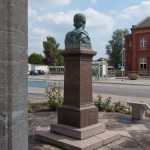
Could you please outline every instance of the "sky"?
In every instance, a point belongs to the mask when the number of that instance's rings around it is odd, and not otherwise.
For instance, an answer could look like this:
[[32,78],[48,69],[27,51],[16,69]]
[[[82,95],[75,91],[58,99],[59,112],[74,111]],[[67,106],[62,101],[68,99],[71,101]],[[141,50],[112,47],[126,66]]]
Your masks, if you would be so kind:
[[43,47],[42,43],[45,41],[47,36],[51,36],[55,38],[58,43],[61,44],[59,48],[64,49],[64,41],[66,33],[74,29],[73,22],[73,16],[77,13],[82,13],[86,16],[86,20],[87,20],[85,29],[89,34],[91,41],[93,51],[97,51],[97,55],[94,58],[95,60],[102,57],[107,59],[106,51],[105,47],[109,40],[110,40],[113,33],[116,29],[124,29],[126,28],[130,30],[131,26],[138,24],[142,20],[148,16],[150,16],[150,0],[29,0],[28,3],[28,55],[33,53],[43,54]]

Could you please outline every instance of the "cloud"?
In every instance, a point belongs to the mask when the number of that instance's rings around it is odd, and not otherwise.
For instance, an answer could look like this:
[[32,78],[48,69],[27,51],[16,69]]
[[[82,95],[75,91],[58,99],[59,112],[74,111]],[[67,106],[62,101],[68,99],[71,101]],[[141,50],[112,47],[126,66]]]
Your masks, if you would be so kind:
[[140,17],[138,16],[143,17],[147,16],[147,14],[150,14],[150,1],[144,1],[146,0],[142,1],[139,5],[137,5],[124,9],[123,11],[119,16],[119,18],[130,20],[134,18],[135,17]]
[[43,54],[42,53],[43,49],[43,45],[42,44],[45,39],[46,41],[46,37],[50,35],[52,36],[56,35],[51,31],[46,29],[39,26],[32,26],[34,25],[30,22],[28,25],[29,29],[29,45],[28,50],[29,48],[29,54],[33,53],[34,52]]
[[[105,36],[107,36],[112,33],[115,22],[113,18],[108,15],[99,12],[91,8],[88,8],[82,11],[77,9],[66,12],[61,11],[57,12],[49,12],[42,15],[43,14],[37,14],[37,16],[30,19],[29,24],[29,51],[30,53],[36,50],[36,52],[38,51],[42,51],[38,53],[42,53],[43,47],[42,48],[42,43],[46,38],[46,36],[51,35],[49,36],[54,36],[58,43],[61,43],[60,48],[64,49],[64,42],[65,34],[70,31],[74,29],[73,24],[73,16],[77,13],[82,13],[86,15],[87,21],[86,29],[85,29],[89,34],[92,42],[92,46],[94,50],[95,50],[99,49],[104,50],[104,43],[99,42],[103,40]],[[102,51],[100,53],[102,56]],[[98,49],[97,45],[99,45]]]
[[102,29],[108,31],[112,30],[112,28],[115,22],[111,17],[99,12],[98,12],[91,8],[89,8],[84,11],[74,10],[67,12],[69,13],[59,12],[56,13],[50,12],[48,14],[41,16],[37,17],[37,20],[40,22],[50,22],[54,24],[61,25],[72,25],[73,23],[73,18],[74,14],[79,13],[79,12],[85,14],[85,15],[87,18],[87,25],[89,28],[93,28],[94,29],[96,27],[100,29],[100,28],[104,28]]
[[70,4],[71,0],[48,0],[51,5],[62,6],[62,5],[66,5]]
[[44,37],[48,35],[49,31],[45,29],[39,28],[41,27],[35,27],[37,28],[33,28],[32,31],[35,36],[37,36]]
[[60,6],[69,5],[71,2],[71,0],[30,0],[29,2],[31,5],[31,2],[34,6],[45,7],[45,8],[48,7]]
[[37,13],[36,11],[29,6],[28,9],[28,16],[31,17],[36,17]]
[[108,31],[112,30],[113,26],[114,26],[115,22],[112,17],[109,16],[99,12],[95,11],[94,9],[88,8],[84,13],[86,14],[87,18],[87,23],[89,27],[94,28],[96,27],[102,30],[108,30],[106,31],[110,30]]
[[97,0],[89,0],[93,3],[96,3]]
[[49,22],[49,21],[55,24],[64,24],[62,23],[68,24],[69,23],[70,24],[72,19],[71,14],[66,14],[63,12],[59,12],[53,13],[55,12],[51,12],[47,14],[42,16],[37,17],[37,20],[40,22]]

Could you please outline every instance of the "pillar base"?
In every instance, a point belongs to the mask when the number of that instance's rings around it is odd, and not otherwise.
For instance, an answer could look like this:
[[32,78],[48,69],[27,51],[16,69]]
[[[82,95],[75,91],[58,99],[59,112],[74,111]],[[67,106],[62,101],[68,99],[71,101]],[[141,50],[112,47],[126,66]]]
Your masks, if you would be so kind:
[[61,135],[55,134],[51,132],[47,131],[43,131],[45,132],[40,132],[36,133],[36,139],[42,141],[52,144],[65,149],[70,150],[92,150],[105,145],[117,140],[120,138],[120,135],[115,133],[116,132],[108,131],[105,132],[91,137],[81,140],[76,139]]
[[81,140],[82,139],[88,138],[95,135],[105,132],[105,125],[100,123],[97,124],[96,124],[83,128],[76,128],[69,126],[68,126],[61,124],[51,124],[51,132],[55,132],[54,133],[63,135],[77,139]]
[[98,122],[98,110],[96,106],[92,103],[89,105],[84,105],[79,107],[75,107],[66,105],[63,105],[59,108],[58,113],[58,124],[62,124],[78,128],[82,128],[93,125],[93,124],[97,124]]

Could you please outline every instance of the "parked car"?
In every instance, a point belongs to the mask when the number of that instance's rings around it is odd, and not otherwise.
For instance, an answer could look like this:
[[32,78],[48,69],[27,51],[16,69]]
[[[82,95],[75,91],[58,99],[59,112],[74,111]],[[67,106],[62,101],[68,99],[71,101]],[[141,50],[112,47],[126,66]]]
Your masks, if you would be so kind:
[[42,70],[35,70],[37,71],[39,75],[44,75],[46,73]]
[[39,72],[35,70],[36,71],[32,70],[30,71],[30,75],[39,75]]

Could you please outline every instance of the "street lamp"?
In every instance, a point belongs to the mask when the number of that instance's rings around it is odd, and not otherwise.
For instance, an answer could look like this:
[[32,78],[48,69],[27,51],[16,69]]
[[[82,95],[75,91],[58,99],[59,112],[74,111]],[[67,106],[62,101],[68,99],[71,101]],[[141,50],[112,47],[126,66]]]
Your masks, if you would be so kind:
[[123,78],[124,68],[125,70],[124,65],[124,51],[125,39],[124,34],[122,37],[122,64],[121,68],[122,74],[122,80],[123,82]]

